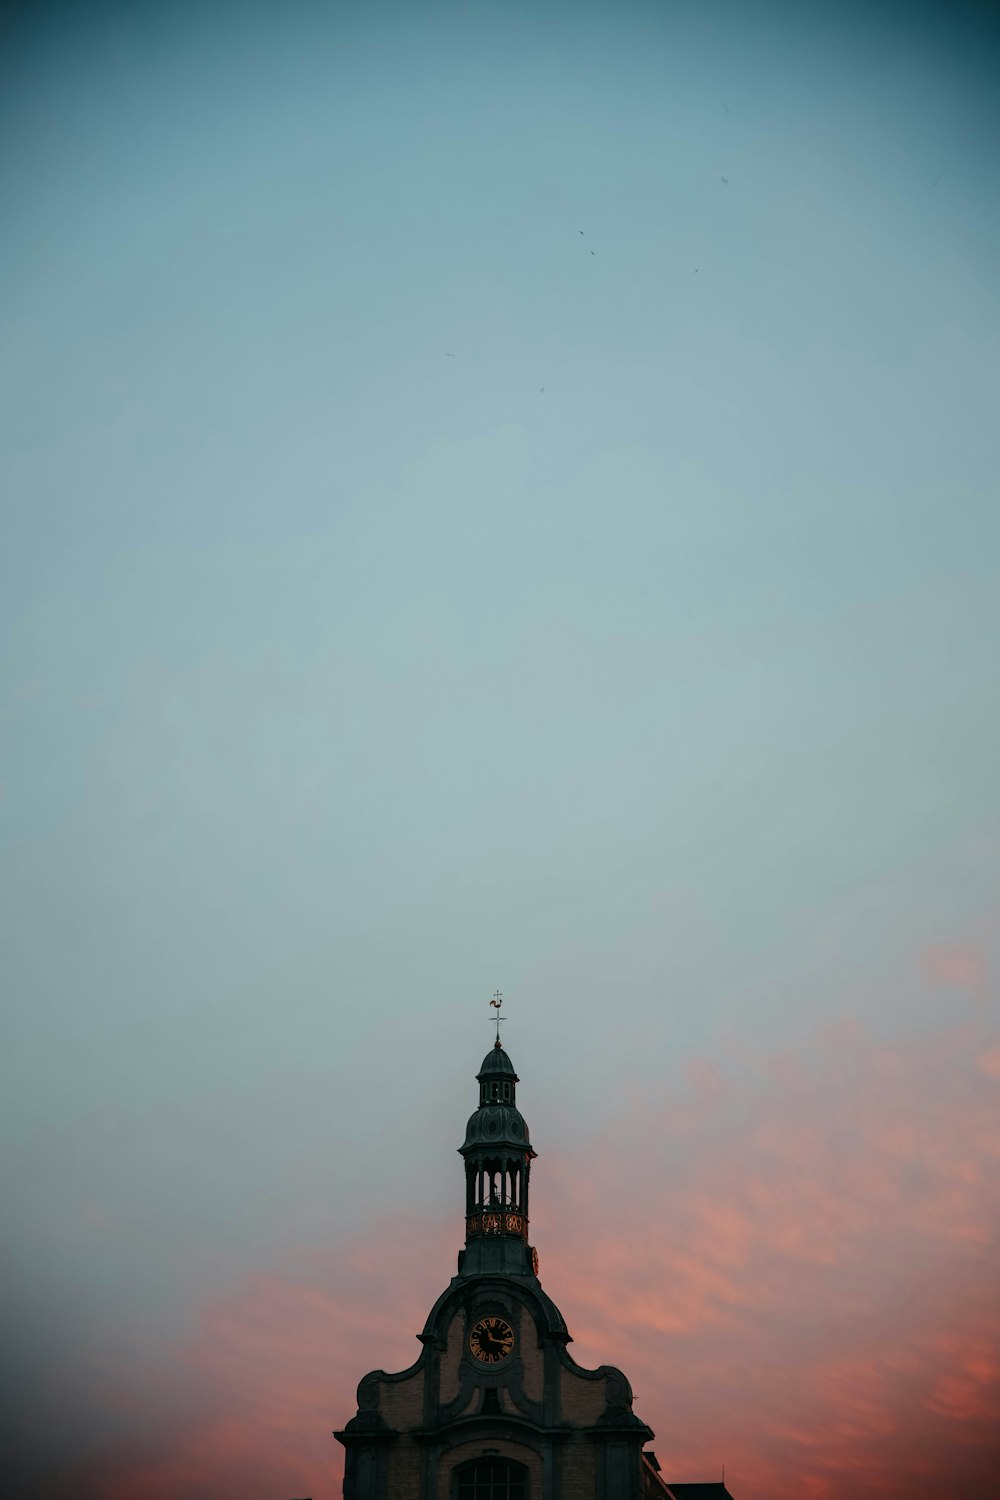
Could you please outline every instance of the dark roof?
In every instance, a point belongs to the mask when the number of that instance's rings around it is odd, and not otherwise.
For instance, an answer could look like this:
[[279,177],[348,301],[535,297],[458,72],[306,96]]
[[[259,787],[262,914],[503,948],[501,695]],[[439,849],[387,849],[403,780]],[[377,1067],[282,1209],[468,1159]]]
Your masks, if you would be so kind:
[[504,1076],[516,1079],[514,1067],[508,1055],[497,1042],[484,1059],[480,1072],[476,1077],[481,1081],[484,1074],[491,1076]]
[[676,1500],[733,1500],[723,1482],[716,1482],[684,1482],[676,1483],[668,1482],[668,1489]]
[[522,1115],[513,1105],[491,1104],[481,1106],[472,1114],[467,1125],[465,1142],[461,1150],[469,1149],[480,1144],[513,1145],[519,1152],[530,1151],[530,1140],[528,1127]]

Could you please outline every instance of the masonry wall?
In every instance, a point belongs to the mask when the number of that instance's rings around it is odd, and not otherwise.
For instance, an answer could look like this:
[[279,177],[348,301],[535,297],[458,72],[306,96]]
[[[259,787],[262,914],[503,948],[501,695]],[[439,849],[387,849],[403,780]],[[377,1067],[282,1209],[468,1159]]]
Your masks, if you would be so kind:
[[597,1486],[596,1471],[599,1455],[594,1443],[585,1437],[572,1440],[560,1451],[560,1500],[597,1500]]
[[[455,1471],[461,1464],[489,1453],[509,1457],[527,1467],[531,1500],[637,1500],[645,1489],[639,1452],[648,1429],[629,1427],[631,1394],[623,1375],[607,1366],[592,1372],[576,1365],[564,1344],[561,1327],[543,1302],[537,1314],[529,1291],[500,1278],[495,1282],[454,1287],[425,1331],[423,1352],[413,1369],[392,1376],[375,1371],[359,1388],[361,1426],[353,1464],[356,1500],[454,1500]],[[468,1350],[468,1330],[484,1311],[501,1307],[515,1327],[515,1353],[497,1366],[475,1360]],[[376,1474],[362,1433],[370,1430],[379,1449]]]

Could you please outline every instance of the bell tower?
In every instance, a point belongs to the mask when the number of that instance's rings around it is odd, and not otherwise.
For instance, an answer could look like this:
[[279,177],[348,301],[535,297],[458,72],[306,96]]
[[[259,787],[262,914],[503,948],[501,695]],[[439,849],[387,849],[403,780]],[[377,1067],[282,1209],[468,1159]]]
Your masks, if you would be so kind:
[[516,1104],[517,1074],[497,1035],[495,1045],[487,1055],[477,1076],[480,1103],[468,1121],[464,1143],[459,1149],[465,1160],[466,1190],[466,1249],[459,1254],[459,1275],[473,1275],[491,1272],[533,1276],[537,1271],[537,1256],[528,1243],[528,1193],[531,1162],[536,1153],[531,1148],[528,1127]]

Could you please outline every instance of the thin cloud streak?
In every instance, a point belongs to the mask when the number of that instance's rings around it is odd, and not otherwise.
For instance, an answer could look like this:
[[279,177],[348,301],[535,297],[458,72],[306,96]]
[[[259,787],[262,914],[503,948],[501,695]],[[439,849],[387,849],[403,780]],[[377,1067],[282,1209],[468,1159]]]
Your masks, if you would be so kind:
[[[555,1270],[572,1327],[585,1332],[587,1356],[613,1357],[628,1369],[675,1478],[697,1478],[723,1457],[737,1493],[833,1497],[848,1478],[854,1495],[956,1493],[987,1480],[998,1454],[994,1415],[1000,1407],[1000,1317],[995,1270],[1000,1184],[1000,1145],[995,1078],[982,1061],[994,1057],[995,1041],[982,1017],[890,1045],[847,1023],[779,1056],[740,1061],[739,1080],[706,1068],[685,1099],[662,1107],[634,1105],[615,1130],[614,1139],[631,1142],[625,1183],[612,1169],[615,1150],[605,1142],[595,1171],[604,1218],[617,1227],[599,1246],[598,1275],[563,1251]],[[584,1206],[572,1192],[557,1213],[577,1217]],[[624,1319],[614,1291],[615,1275],[625,1280]],[[556,1172],[562,1190],[572,1175]]]

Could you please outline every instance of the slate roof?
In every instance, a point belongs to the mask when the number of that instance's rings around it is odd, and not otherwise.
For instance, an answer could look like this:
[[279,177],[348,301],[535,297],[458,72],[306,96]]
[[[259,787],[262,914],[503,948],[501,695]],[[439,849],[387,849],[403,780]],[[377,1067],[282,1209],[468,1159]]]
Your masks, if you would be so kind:
[[468,1120],[464,1144],[459,1150],[464,1151],[483,1144],[492,1145],[511,1145],[522,1153],[526,1147],[530,1150],[530,1140],[528,1126],[520,1112],[512,1105],[490,1103],[479,1107]]
[[514,1067],[508,1055],[497,1042],[484,1059],[480,1072],[476,1077],[481,1081],[483,1075],[512,1077],[516,1079]]
[[668,1489],[675,1500],[733,1500],[723,1482],[690,1482],[668,1483]]

